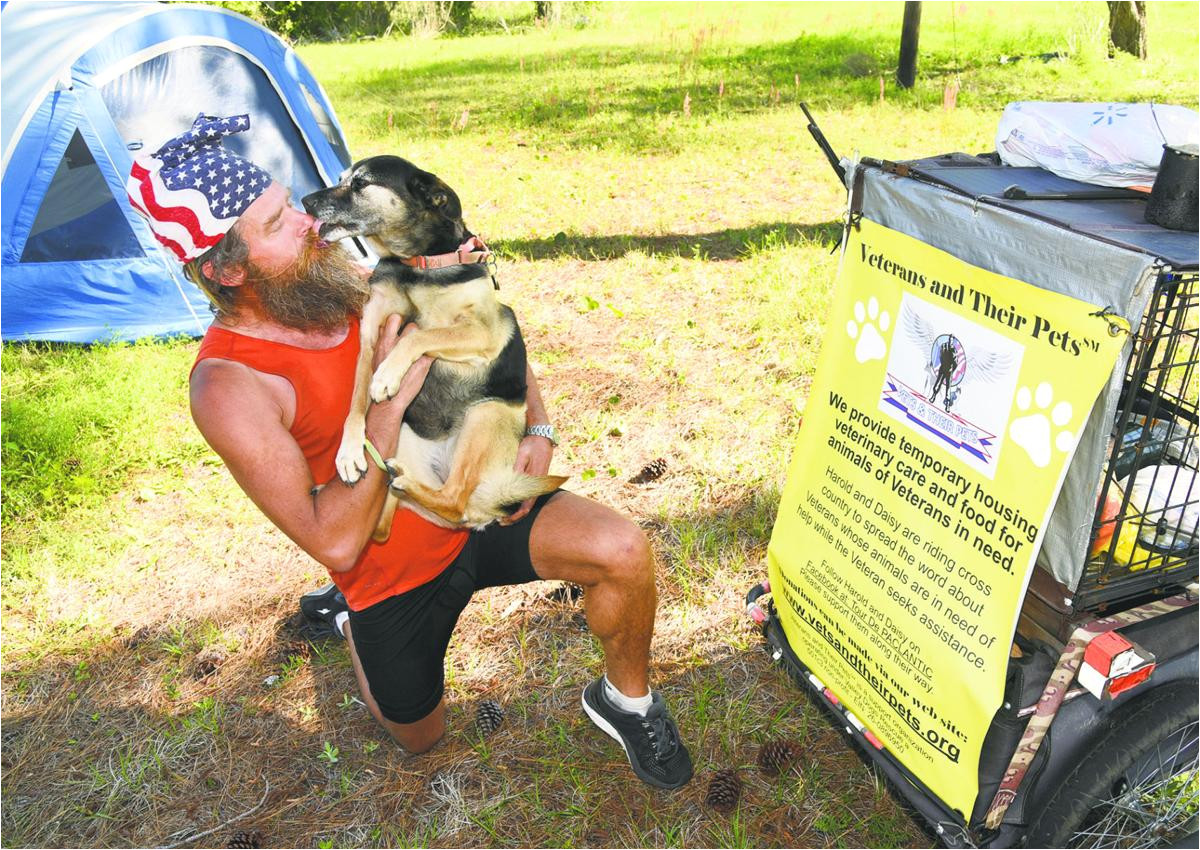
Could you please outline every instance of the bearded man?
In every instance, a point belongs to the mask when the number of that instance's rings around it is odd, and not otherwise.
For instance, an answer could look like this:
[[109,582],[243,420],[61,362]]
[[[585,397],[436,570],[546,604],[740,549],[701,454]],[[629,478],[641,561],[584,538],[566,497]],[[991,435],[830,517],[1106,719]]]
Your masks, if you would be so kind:
[[[191,129],[135,163],[127,186],[131,201],[212,302],[215,318],[205,336],[189,381],[192,415],[200,431],[250,498],[279,529],[329,570],[334,584],[301,598],[305,614],[327,620],[347,642],[363,699],[376,720],[409,752],[426,752],[442,738],[445,729],[444,658],[452,630],[475,589],[543,579],[565,580],[583,586],[588,624],[604,648],[607,673],[584,688],[583,707],[593,722],[622,745],[637,776],[656,787],[679,788],[692,778],[692,761],[660,694],[648,688],[648,658],[656,605],[653,556],[643,532],[628,519],[590,500],[560,490],[525,505],[506,523],[475,532],[442,528],[407,510],[397,510],[387,542],[370,541],[389,481],[375,465],[351,488],[337,478],[334,461],[350,404],[367,276],[340,247],[319,242],[318,221],[291,205],[289,193],[258,166],[222,148],[221,138],[250,128],[248,115],[219,118],[200,115]],[[366,421],[367,438],[377,447],[395,446],[407,404],[418,394],[431,362],[426,357],[411,367],[394,399],[370,406]],[[535,476],[548,472],[555,438],[533,375],[528,372],[528,433],[520,445],[516,467]],[[380,335],[376,366],[394,345],[400,321],[393,316]]]

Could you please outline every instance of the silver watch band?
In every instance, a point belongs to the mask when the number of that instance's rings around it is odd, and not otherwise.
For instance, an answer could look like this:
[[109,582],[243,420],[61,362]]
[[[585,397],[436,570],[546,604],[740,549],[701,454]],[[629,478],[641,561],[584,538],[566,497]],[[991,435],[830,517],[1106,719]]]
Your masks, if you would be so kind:
[[526,436],[537,436],[545,438],[549,440],[553,446],[557,447],[559,443],[557,433],[553,426],[549,424],[540,424],[536,425],[531,425],[526,428]]

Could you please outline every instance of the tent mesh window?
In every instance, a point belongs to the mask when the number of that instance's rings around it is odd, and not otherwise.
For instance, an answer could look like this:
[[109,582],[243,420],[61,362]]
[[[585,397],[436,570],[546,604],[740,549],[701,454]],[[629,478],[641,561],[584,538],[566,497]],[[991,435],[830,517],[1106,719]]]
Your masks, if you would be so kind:
[[305,97],[307,103],[323,135],[333,150],[343,168],[350,168],[352,160],[341,136],[329,115],[307,86],[301,83],[300,87]]
[[117,200],[113,195],[81,134],[75,130],[43,198],[20,258],[20,263],[39,263],[140,257],[144,254]]
[[100,93],[124,142],[132,148],[151,153],[171,138],[189,129],[198,114],[225,116],[247,113],[252,117],[249,131],[226,137],[223,146],[263,167],[281,184],[291,187],[296,199],[325,186],[300,132],[266,73],[251,60],[222,46],[199,45],[178,48],[140,63],[101,86]]
[[1133,344],[1118,405],[1094,525],[1093,543],[1074,602],[1076,612],[1102,609],[1107,602],[1134,597],[1192,580],[1197,572],[1197,528],[1200,498],[1197,387],[1199,274],[1193,271],[1161,274]]

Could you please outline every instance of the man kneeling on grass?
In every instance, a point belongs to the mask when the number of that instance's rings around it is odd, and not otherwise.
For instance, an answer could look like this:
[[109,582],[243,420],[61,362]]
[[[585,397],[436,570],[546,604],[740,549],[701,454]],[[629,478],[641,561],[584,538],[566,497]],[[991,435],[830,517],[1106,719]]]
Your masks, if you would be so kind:
[[[133,203],[213,302],[215,318],[201,345],[190,379],[191,410],[197,426],[243,489],[274,524],[330,571],[334,584],[301,598],[305,615],[326,621],[346,639],[363,698],[376,720],[409,752],[425,752],[438,742],[445,732],[444,657],[456,621],[475,589],[554,578],[583,585],[588,624],[603,646],[608,673],[583,689],[583,708],[596,725],[621,743],[637,776],[653,786],[678,789],[692,778],[692,762],[660,694],[648,688],[648,659],[656,605],[653,557],[643,533],[632,521],[590,500],[560,490],[525,505],[507,523],[474,533],[437,527],[409,510],[397,510],[388,542],[376,545],[370,538],[385,497],[387,477],[374,465],[352,489],[336,477],[335,458],[351,399],[367,275],[340,247],[318,241],[316,220],[290,205],[290,194],[262,169],[221,147],[221,137],[249,129],[249,116],[217,118],[200,115],[191,129],[135,163],[127,186]],[[367,418],[367,438],[377,447],[395,446],[406,407],[418,393],[431,362],[426,358],[411,367],[394,399],[371,406]],[[528,373],[528,433],[520,445],[517,467],[535,476],[547,473],[555,440],[532,373]],[[376,365],[394,345],[400,321],[393,318],[380,336]]]

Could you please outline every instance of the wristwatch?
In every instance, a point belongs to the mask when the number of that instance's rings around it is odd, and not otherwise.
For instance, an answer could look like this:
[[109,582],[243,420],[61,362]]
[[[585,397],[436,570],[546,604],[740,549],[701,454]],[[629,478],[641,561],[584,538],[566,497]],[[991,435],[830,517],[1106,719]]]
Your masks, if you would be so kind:
[[552,446],[556,447],[559,445],[559,441],[557,432],[553,426],[549,424],[538,424],[528,426],[525,432],[526,436],[537,436],[545,438],[549,440]]

